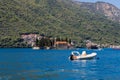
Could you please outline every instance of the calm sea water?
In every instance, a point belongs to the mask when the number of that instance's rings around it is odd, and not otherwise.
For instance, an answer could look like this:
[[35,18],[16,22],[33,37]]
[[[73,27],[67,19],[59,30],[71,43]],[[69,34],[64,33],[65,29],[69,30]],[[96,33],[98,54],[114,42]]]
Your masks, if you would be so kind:
[[11,49],[8,48],[4,49],[0,49],[0,80],[120,80],[120,50],[107,49],[97,50],[78,49],[73,49],[81,52],[84,50],[86,50],[88,54],[89,53],[93,52],[97,52],[97,58],[100,58],[98,59],[88,60],[84,60],[70,61],[68,58],[72,50],[33,50],[29,48],[30,49],[17,49],[13,48]]

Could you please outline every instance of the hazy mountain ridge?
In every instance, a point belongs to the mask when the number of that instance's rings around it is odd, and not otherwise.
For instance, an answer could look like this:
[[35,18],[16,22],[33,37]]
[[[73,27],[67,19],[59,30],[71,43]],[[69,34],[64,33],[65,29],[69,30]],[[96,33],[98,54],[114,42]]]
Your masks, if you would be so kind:
[[92,12],[97,13],[99,13],[105,15],[107,18],[108,16],[108,19],[115,21],[120,22],[120,9],[113,5],[105,2],[100,2],[92,3],[82,2],[78,2],[80,5],[80,7],[86,8]]
[[[87,39],[94,41],[98,43],[106,43],[115,44],[119,43],[120,39],[119,37],[120,33],[120,25],[117,23],[107,19],[104,15],[100,14],[97,14],[86,9],[82,7],[80,7],[80,5],[75,2],[71,0],[8,0],[0,0],[0,33],[1,38],[0,39],[0,43],[3,45],[7,45],[9,44],[14,45],[14,44],[19,37],[20,39],[20,33],[35,32],[42,33],[48,36],[59,37],[68,37],[74,40],[78,41],[78,43],[83,41]],[[5,42],[6,38],[8,40],[6,44]]]

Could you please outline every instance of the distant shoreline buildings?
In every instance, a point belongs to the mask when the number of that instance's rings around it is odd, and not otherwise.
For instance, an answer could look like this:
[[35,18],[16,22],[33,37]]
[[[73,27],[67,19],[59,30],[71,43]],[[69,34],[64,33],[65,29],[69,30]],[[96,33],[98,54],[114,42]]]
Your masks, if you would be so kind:
[[60,38],[54,38],[50,36],[49,37],[44,35],[45,34],[42,34],[38,35],[40,34],[30,33],[25,34],[27,33],[23,34],[21,34],[21,38],[23,39],[26,44],[30,45],[30,46],[38,49],[38,47],[41,49],[49,49],[53,48],[58,49],[64,49],[73,48],[74,44],[71,40],[72,39],[64,38],[66,39]]

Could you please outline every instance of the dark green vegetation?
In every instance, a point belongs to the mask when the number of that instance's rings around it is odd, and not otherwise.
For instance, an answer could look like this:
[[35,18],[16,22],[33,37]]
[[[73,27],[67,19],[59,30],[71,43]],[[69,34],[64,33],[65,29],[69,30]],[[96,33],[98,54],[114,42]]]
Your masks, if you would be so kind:
[[[61,38],[57,38],[55,39],[46,37],[45,39],[44,37],[39,40],[37,38],[36,41],[35,46],[40,47],[42,49],[44,49],[48,47],[51,48],[59,48],[57,47],[56,47],[56,43],[54,42],[66,42],[70,44],[71,46],[71,39],[65,38],[66,39]],[[67,44],[66,46],[68,46]],[[69,47],[70,47],[70,46],[69,45]]]
[[0,46],[4,46],[8,47],[11,46],[15,47],[14,46],[24,45],[20,39],[20,33],[33,32],[31,33],[35,32],[42,33],[48,36],[59,37],[68,37],[78,42],[78,43],[82,43],[85,40],[92,40],[92,41],[97,43],[101,43],[106,44],[104,43],[113,44],[119,44],[120,42],[120,36],[119,38],[120,32],[120,24],[113,22],[107,19],[105,16],[98,14],[90,12],[86,9],[83,9],[79,7],[80,6],[76,4],[70,0],[0,0]]

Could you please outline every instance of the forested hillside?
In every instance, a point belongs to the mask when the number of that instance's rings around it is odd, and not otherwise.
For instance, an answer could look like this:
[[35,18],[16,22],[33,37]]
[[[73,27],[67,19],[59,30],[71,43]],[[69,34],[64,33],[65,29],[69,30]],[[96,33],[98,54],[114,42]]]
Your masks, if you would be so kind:
[[22,33],[26,33],[31,32],[29,33],[37,32],[40,34],[44,34],[48,36],[59,37],[68,37],[78,42],[78,43],[88,39],[93,41],[97,43],[100,43],[119,44],[120,39],[119,34],[120,36],[120,24],[117,23],[107,19],[104,15],[93,13],[90,12],[86,9],[82,8],[77,4],[70,0],[0,0],[0,43],[1,47],[3,45],[13,45],[17,46],[22,45],[17,41],[20,41],[20,34]]

